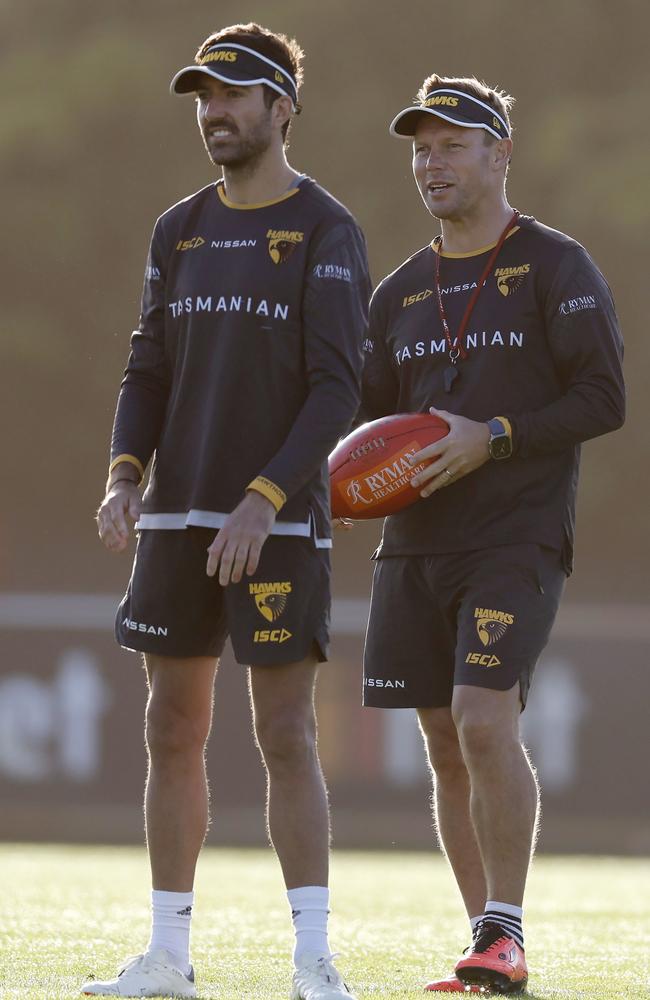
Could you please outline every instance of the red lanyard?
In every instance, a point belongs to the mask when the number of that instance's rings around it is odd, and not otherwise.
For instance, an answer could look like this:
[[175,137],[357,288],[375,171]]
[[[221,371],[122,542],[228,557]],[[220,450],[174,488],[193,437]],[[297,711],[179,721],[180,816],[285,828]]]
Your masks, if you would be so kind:
[[[507,236],[520,213],[515,210],[500,236],[467,305],[456,334],[452,339],[443,303],[439,277],[440,271],[440,259],[442,255],[442,236],[435,238],[438,249],[436,254],[435,271],[435,286],[441,323],[448,347],[449,358],[452,366],[456,365],[458,358],[465,359],[468,351],[463,347],[462,340],[477,300]],[[458,373],[454,367],[445,371],[445,388],[448,393]]]

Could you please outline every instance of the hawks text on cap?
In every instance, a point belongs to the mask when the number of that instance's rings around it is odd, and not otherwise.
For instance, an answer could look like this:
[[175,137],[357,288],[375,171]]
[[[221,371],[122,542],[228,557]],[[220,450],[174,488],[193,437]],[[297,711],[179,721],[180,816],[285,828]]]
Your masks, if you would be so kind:
[[496,109],[480,99],[456,89],[446,88],[437,88],[427,94],[419,105],[412,106],[402,111],[395,117],[390,126],[390,134],[408,139],[413,137],[423,114],[430,114],[461,127],[483,129],[498,139],[510,138],[510,130],[507,122]]
[[239,86],[266,85],[278,93],[290,97],[294,111],[297,103],[297,85],[292,75],[282,66],[251,48],[231,42],[222,42],[211,46],[197,62],[197,64],[183,68],[173,78],[170,89],[174,93],[181,94],[196,91],[198,83],[197,78],[206,75]]

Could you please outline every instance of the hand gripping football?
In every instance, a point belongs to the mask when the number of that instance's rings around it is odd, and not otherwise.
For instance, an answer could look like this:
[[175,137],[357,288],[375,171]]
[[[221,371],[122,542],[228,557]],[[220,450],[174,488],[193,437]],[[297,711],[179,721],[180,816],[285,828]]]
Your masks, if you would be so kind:
[[413,467],[409,465],[407,457],[445,437],[449,431],[447,422],[429,413],[390,415],[362,425],[341,441],[329,457],[332,516],[359,519],[380,518],[403,509],[419,500],[419,491],[410,485],[410,479],[433,461],[434,457]]

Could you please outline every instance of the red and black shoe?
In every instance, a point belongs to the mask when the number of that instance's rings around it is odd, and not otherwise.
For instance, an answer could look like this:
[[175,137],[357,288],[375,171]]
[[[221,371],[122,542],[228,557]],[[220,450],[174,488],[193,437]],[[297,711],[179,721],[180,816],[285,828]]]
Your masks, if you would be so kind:
[[466,985],[482,987],[486,990],[501,994],[516,994],[524,991],[528,980],[528,973],[524,951],[512,937],[499,925],[491,921],[483,920],[477,926],[473,943],[468,953],[456,964],[455,972],[459,980]]
[[425,991],[449,993],[476,994],[484,994],[483,989],[477,985],[473,985],[465,986],[454,974],[447,979],[431,982],[424,987]]

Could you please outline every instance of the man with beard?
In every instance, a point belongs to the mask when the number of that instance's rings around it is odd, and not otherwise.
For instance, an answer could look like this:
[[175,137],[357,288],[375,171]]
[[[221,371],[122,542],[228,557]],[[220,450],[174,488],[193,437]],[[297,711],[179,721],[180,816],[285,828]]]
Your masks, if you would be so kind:
[[441,234],[380,283],[372,299],[363,389],[364,414],[371,418],[402,411],[438,413],[451,427],[447,438],[413,455],[413,462],[431,461],[412,481],[422,499],[386,520],[375,571],[365,656],[365,704],[385,708],[416,707],[434,777],[437,832],[456,879],[473,929],[473,942],[450,978],[429,983],[428,990],[443,992],[522,992],[527,980],[521,905],[536,832],[539,788],[518,733],[535,663],[547,640],[572,560],[575,496],[581,442],[620,427],[624,416],[621,337],[609,287],[584,248],[572,239],[512,210],[504,190],[512,149],[509,96],[472,79],[431,76],[425,79],[416,103],[395,117],[390,132],[413,141],[413,176],[429,214],[440,221]]
[[[128,539],[127,517],[137,521],[139,536],[132,576],[115,624],[120,645],[143,652],[149,692],[145,725],[149,764],[145,803],[147,843],[151,865],[153,926],[148,947],[110,982],[89,981],[84,994],[197,996],[188,948],[195,867],[208,824],[208,793],[203,754],[210,729],[214,675],[228,634],[238,662],[247,665],[256,737],[268,777],[268,830],[282,867],[295,930],[293,1000],[334,1000],[351,995],[332,963],[327,937],[329,821],[327,795],[318,757],[313,699],[318,662],[326,660],[328,643],[330,518],[326,455],[348,428],[358,407],[361,354],[370,288],[363,235],[349,212],[320,186],[288,165],[285,153],[287,130],[298,105],[302,53],[296,42],[254,24],[232,26],[207,37],[192,64],[175,75],[171,90],[196,95],[198,125],[211,161],[222,168],[222,178],[171,208],[156,222],[147,265],[140,323],[135,332],[115,416],[107,491],[98,513],[99,536],[109,550],[123,551]],[[137,488],[153,455],[151,474],[142,500]]]

